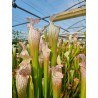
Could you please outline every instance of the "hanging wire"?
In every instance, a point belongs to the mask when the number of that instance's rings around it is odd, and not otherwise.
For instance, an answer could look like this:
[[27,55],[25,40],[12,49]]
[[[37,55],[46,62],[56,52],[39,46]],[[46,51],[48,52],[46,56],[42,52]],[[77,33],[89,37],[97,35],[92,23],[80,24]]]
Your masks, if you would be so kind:
[[[85,1],[82,1],[78,3],[73,5],[65,10],[65,11],[69,10],[75,6]],[[29,22],[24,22],[26,23],[22,23],[12,26],[13,27],[14,27],[26,24]],[[48,18],[51,16],[47,16],[42,19]],[[15,3],[14,1],[13,3]],[[16,8],[16,5],[15,6]]]
[[[69,10],[74,7],[83,3],[84,2],[86,1],[82,1],[80,2],[79,2],[75,4],[67,9],[65,11]],[[67,30],[71,28],[69,27],[71,27],[81,22],[82,21],[86,20],[84,19],[82,20],[81,20],[73,24],[67,28]],[[64,30],[63,33],[65,32]]]
[[[15,25],[15,26],[19,26],[19,25],[27,24],[29,22],[21,23],[21,24]],[[41,19],[44,19],[50,17],[50,16],[45,17]],[[71,9],[73,6],[65,10],[67,10]],[[63,29],[63,30],[65,30]],[[83,1],[82,1],[83,2]],[[79,4],[79,3],[78,4]],[[75,6],[75,5],[74,5]],[[13,27],[14,27],[14,26]]]
[[77,24],[81,22],[86,20],[87,19],[83,19],[81,20],[80,20],[76,22],[67,28],[68,29]]
[[[52,4],[47,1],[45,1],[49,3],[52,8],[56,9]],[[28,5],[30,5],[26,3],[26,2],[24,3]],[[64,21],[63,24],[65,25]],[[22,1],[24,0],[20,0]],[[41,14],[43,14],[42,12]],[[49,17],[50,17],[50,16],[49,15]]]
[[[79,8],[81,8],[83,5],[80,4]],[[83,26],[82,22],[81,25]],[[80,2],[80,0],[77,1]]]
[[[81,3],[85,1],[82,1],[70,7],[65,10],[66,12],[68,10]],[[14,27],[26,24],[29,22],[24,22],[26,23],[22,23],[12,26],[13,27]],[[47,16],[42,19],[46,18],[49,18],[51,16]],[[14,1],[13,3],[15,3]],[[15,6],[16,8],[16,5]]]
[[67,11],[76,6],[84,2],[85,1],[80,1],[82,2],[79,2],[66,9],[65,11]]
[[[57,9],[57,7],[54,7],[50,2],[46,1],[47,2],[48,2],[50,6],[54,9]],[[65,25],[66,25],[63,21],[61,22]]]
[[11,20],[17,23],[18,23],[20,22],[14,19]]
[[[27,10],[19,6],[14,2],[13,1],[12,5],[14,8],[18,8],[19,9],[32,15],[40,19],[41,20],[43,20],[49,23],[49,21],[45,20],[45,16],[44,18],[42,18],[35,14],[30,12],[30,11]],[[61,27],[59,27],[65,31],[69,32],[69,31]],[[26,22],[27,23],[22,23],[21,25],[28,23]],[[12,26],[14,27],[18,25],[16,25]],[[19,25],[21,24],[17,24]]]
[[[86,19],[83,19],[81,20],[77,22],[76,22],[67,28],[67,30],[74,26],[75,25],[85,20]],[[65,32],[64,30],[63,33]]]
[[46,15],[44,14],[38,10],[33,6],[32,5],[31,3],[33,2],[29,3],[28,3],[23,0],[21,0],[23,3],[32,8],[39,13],[44,16]]
[[85,29],[87,27],[83,27],[83,28],[78,30],[77,32],[79,32]]
[[18,15],[14,14],[13,15],[14,17],[21,20],[25,20],[25,21],[27,20],[23,18]]
[[33,6],[32,6],[30,2],[30,4],[26,2],[23,0],[21,0],[22,2],[32,8],[36,11],[43,15],[43,16],[46,15],[42,13]]
[[[37,9],[39,7],[39,9],[43,11],[45,13],[50,14],[48,11],[48,10],[42,8],[42,7],[38,6],[38,2],[37,4],[34,3],[38,0],[35,0],[33,3],[33,0],[31,1],[32,0],[28,0],[30,3],[31,4],[34,6],[37,6]],[[41,3],[40,5],[42,5]]]
[[78,26],[76,27],[72,27],[68,29],[71,29],[78,28],[85,27],[87,26]]

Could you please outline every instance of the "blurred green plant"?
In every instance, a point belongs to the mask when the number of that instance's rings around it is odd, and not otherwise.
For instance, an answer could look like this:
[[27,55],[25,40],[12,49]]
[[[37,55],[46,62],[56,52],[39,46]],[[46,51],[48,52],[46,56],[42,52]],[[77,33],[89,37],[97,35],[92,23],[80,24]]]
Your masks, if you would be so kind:
[[[21,42],[17,42],[12,48],[12,69],[13,73],[12,84],[12,94],[13,98],[86,98],[86,64],[85,56],[86,54],[85,43],[84,43],[78,39],[78,35],[76,34],[69,35],[69,40],[63,41],[63,39],[60,40],[60,42],[58,41],[59,31],[59,27],[56,26],[51,22],[49,26],[49,30],[45,30],[44,33],[44,37],[41,36],[41,30],[34,28],[33,25],[39,20],[34,20],[30,18],[29,19],[30,23],[28,27],[29,34],[28,37],[28,43]],[[23,94],[21,95],[18,94]]]

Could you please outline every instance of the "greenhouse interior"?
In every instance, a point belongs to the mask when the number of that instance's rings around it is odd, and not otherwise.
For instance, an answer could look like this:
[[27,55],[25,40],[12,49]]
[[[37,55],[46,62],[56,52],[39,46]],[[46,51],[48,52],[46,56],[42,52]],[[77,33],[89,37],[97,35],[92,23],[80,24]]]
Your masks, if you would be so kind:
[[86,0],[13,0],[12,3],[12,98],[86,98]]

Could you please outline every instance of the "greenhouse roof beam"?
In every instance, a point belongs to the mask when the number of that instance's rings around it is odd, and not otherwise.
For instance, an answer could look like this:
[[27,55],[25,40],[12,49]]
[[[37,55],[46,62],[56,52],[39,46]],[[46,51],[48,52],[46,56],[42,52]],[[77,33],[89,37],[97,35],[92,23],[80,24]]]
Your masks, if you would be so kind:
[[54,22],[63,20],[67,19],[74,18],[82,16],[85,16],[86,14],[86,7],[81,7],[83,8],[78,8],[67,11],[56,14],[55,13],[55,17],[53,21],[54,21]]
[[[75,4],[65,10],[66,11],[70,10],[72,8],[84,2],[85,1],[81,1],[81,2]],[[29,22],[25,22],[23,23],[22,23],[12,26],[13,27],[26,24]],[[14,8],[18,7],[17,6],[15,2],[16,2],[16,0],[12,0],[14,1],[12,3]],[[41,18],[44,19],[51,17],[49,16],[47,16],[45,17]]]
[[17,8],[21,10],[30,14],[40,19],[41,20],[43,20],[49,23],[49,21],[48,21],[43,18],[42,18],[39,16],[23,8],[19,6],[14,2],[12,4],[13,8]]
[[[85,36],[79,36],[78,39],[85,39]],[[61,36],[60,34],[59,38],[68,38],[68,36]]]
[[[12,2],[12,4],[13,8],[17,8],[32,15],[40,19],[40,20],[44,20],[44,21],[49,23],[50,22],[44,19],[47,18],[47,16],[42,18],[39,16],[33,13],[32,13],[29,11],[19,6],[14,2]],[[27,22],[23,23],[17,25],[11,27],[14,27],[20,25],[27,24]],[[61,27],[60,26],[61,29],[67,32],[69,32],[69,31]]]

